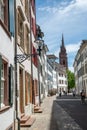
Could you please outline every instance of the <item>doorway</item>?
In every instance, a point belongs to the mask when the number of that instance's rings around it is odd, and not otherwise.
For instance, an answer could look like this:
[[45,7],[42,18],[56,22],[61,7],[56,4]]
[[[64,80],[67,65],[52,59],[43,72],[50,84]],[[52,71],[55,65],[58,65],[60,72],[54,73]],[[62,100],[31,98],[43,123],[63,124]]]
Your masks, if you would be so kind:
[[20,112],[23,113],[24,113],[24,97],[23,84],[23,70],[20,66],[19,71],[19,80],[20,84],[19,82],[20,92]]

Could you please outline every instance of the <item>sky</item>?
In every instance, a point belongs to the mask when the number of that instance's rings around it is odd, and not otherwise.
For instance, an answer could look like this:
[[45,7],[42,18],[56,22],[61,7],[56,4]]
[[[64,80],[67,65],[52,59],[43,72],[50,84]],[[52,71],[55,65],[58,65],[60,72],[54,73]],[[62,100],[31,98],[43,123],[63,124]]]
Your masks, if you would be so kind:
[[44,38],[43,38],[45,43],[48,47],[49,51],[48,54],[53,54],[59,57],[60,46],[61,46],[62,35],[63,33],[64,39],[64,43],[66,48],[68,60],[68,66],[70,71],[74,72],[73,65],[76,54],[82,42],[82,40],[87,40],[87,0],[36,0],[36,21],[37,23],[40,27],[42,31],[43,33],[44,31]]

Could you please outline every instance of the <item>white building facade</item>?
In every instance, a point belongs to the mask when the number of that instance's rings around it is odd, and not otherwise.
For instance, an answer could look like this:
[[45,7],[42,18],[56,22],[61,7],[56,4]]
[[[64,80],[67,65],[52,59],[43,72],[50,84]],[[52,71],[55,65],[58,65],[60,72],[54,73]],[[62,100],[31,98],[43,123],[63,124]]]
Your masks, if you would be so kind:
[[65,67],[61,65],[56,62],[55,64],[56,68],[57,76],[57,92],[60,93],[61,92],[63,94],[68,92],[68,84],[67,77],[66,68]]
[[10,34],[9,29],[9,23],[8,14],[9,16],[8,12],[9,8],[8,7],[8,0],[6,1],[2,0],[1,2],[0,0],[0,129],[2,130],[6,130],[13,129],[14,117],[14,105],[13,100],[14,96],[13,98],[14,92],[14,41]]
[[87,97],[87,40],[82,40],[81,46],[80,47],[76,55],[73,66],[74,66],[75,80],[76,89],[76,93],[80,95],[80,94],[83,88],[86,94]]

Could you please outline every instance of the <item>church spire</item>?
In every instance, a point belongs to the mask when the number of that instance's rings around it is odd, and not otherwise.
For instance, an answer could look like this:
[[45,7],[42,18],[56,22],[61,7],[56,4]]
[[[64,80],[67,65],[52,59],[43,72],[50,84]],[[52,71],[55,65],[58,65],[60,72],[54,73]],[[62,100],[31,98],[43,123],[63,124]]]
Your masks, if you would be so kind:
[[62,33],[62,38],[61,42],[62,40],[62,45],[60,47],[59,59],[59,63],[65,67],[66,67],[66,70],[68,68],[68,64],[67,57],[66,49],[64,45],[64,38]]
[[62,47],[64,47],[64,38],[62,33]]

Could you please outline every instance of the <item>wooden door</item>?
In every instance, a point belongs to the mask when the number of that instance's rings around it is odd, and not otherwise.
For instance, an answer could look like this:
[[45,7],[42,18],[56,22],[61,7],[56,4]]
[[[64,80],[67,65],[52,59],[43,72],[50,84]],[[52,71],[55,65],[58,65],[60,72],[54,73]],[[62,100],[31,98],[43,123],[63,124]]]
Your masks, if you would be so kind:
[[23,113],[24,113],[24,97],[23,84],[23,69],[21,67],[19,70],[19,75],[20,87],[20,112]]

